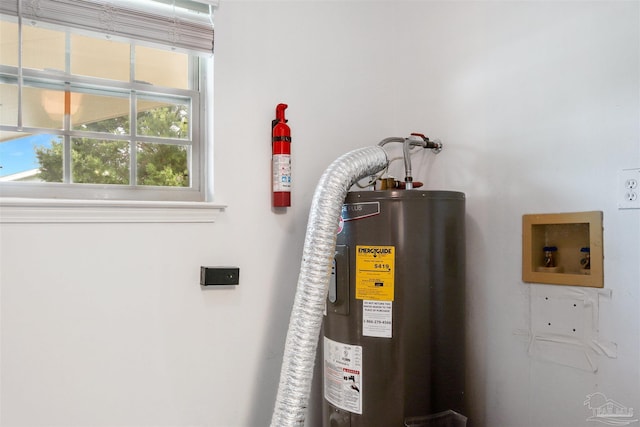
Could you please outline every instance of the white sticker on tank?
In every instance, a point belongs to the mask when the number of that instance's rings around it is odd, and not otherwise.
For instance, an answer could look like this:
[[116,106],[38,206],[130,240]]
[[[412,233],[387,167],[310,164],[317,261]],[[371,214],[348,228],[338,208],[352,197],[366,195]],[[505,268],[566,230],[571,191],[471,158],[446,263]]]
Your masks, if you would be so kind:
[[362,335],[371,337],[392,338],[392,301],[377,301],[363,300],[363,314]]
[[338,408],[362,415],[362,347],[340,343],[324,337],[324,396],[326,400]]

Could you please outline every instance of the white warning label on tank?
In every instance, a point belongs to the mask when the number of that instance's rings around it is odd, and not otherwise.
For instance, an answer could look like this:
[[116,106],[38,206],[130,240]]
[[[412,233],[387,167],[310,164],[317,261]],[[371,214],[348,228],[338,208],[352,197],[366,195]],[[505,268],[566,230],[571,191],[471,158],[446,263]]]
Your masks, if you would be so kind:
[[371,337],[392,338],[392,306],[394,304],[390,301],[375,301],[363,300],[363,314],[362,335]]
[[338,408],[362,415],[362,347],[340,343],[324,337],[324,396],[326,400]]

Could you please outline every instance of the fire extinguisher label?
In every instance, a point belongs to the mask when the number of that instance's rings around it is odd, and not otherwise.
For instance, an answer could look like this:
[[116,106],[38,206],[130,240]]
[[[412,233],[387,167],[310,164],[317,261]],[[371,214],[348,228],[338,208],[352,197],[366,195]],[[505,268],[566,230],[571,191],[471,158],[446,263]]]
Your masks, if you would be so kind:
[[291,191],[291,158],[290,154],[275,154],[272,159],[273,183],[273,192]]
[[326,400],[338,408],[358,414],[362,414],[362,346],[343,344],[324,337],[324,396]]
[[376,301],[394,301],[395,260],[395,246],[364,246],[358,245],[356,248],[356,299]]
[[386,338],[392,338],[392,310],[393,302],[389,301],[373,301],[363,300],[362,329],[362,335],[364,336]]

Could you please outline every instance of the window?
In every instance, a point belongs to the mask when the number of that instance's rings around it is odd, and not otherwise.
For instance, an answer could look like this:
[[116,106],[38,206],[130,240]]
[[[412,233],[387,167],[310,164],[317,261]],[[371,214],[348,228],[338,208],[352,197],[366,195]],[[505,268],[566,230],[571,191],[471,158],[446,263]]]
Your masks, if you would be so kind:
[[189,0],[113,0],[108,2],[92,0],[40,0],[25,2],[15,1],[15,5],[2,1],[0,24],[0,194],[5,197],[66,198],[85,199],[202,201],[206,200],[207,141],[211,135],[206,114],[210,110],[211,55],[213,35],[208,6]]

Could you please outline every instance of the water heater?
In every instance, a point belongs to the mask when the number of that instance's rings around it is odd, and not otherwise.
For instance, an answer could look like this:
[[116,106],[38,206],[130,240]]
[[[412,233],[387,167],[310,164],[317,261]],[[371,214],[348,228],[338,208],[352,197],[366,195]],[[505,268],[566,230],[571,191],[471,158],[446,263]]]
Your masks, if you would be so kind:
[[387,190],[352,192],[348,193],[343,207],[334,263],[328,294],[321,341],[323,365],[323,426],[328,427],[397,427],[408,425],[430,425],[413,422],[446,411],[464,412],[465,309],[465,235],[464,231],[465,197],[463,193],[446,191]]

